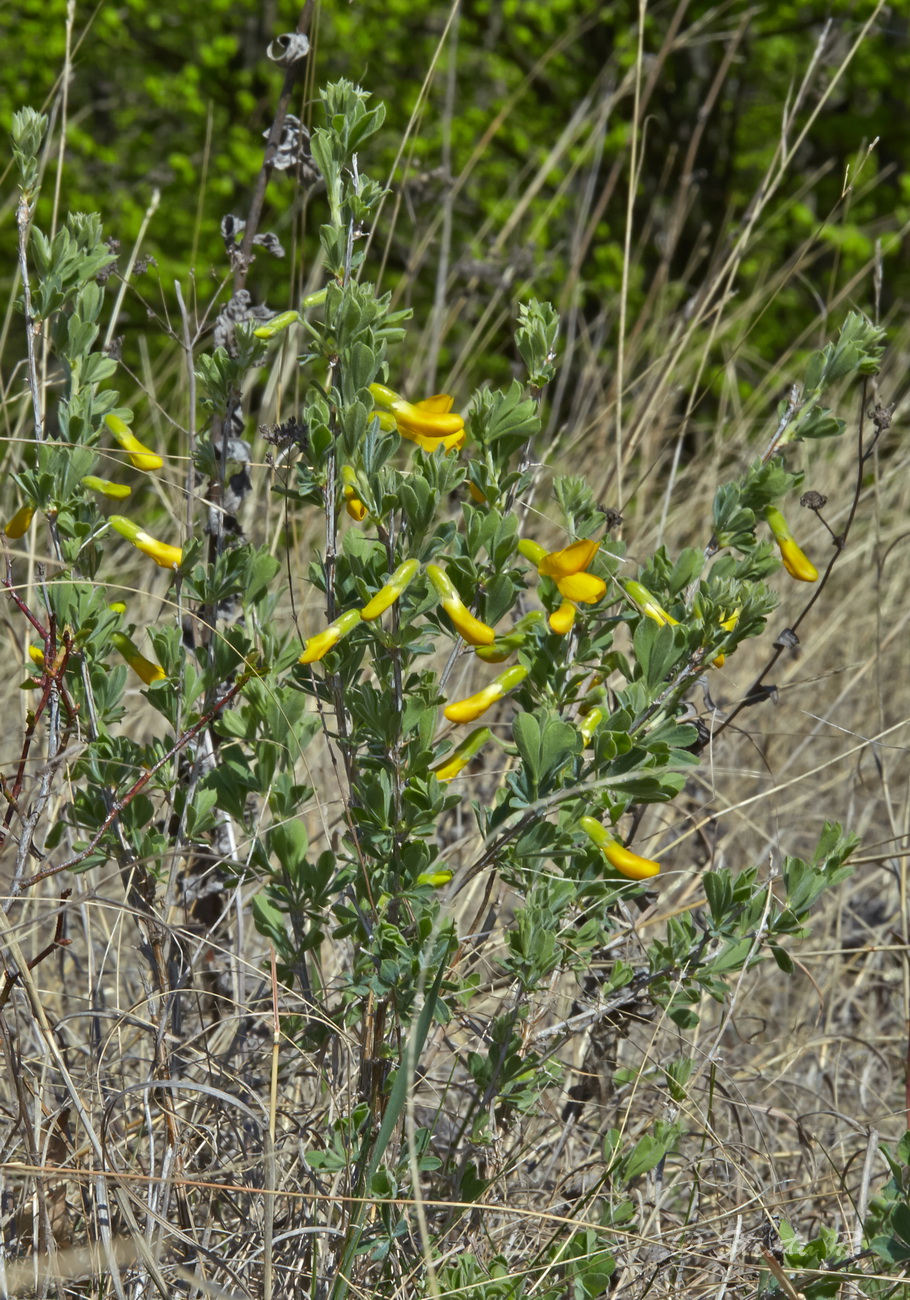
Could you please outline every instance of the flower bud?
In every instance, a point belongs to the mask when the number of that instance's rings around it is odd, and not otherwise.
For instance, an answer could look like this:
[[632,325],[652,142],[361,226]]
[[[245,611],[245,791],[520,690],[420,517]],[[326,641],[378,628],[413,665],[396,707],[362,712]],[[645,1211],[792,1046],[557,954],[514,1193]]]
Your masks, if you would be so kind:
[[361,618],[366,622],[377,618],[396,602],[416,575],[420,567],[417,560],[412,559],[400,564],[383,586],[360,611]]
[[134,467],[143,471],[149,471],[163,467],[163,458],[145,446],[136,438],[123,420],[113,414],[107,414],[104,418],[105,424],[116,441],[128,454],[130,460]]
[[773,507],[767,506],[764,513],[779,548],[783,565],[792,578],[800,581],[811,582],[817,581],[818,571],[797,544],[781,512]]
[[645,587],[637,581],[627,581],[623,584],[629,596],[644,614],[662,626],[669,624],[678,627],[678,621],[668,614]]
[[653,860],[643,858],[621,845],[607,829],[593,817],[586,816],[581,818],[579,824],[595,845],[599,848],[610,865],[620,873],[633,880],[645,880],[657,875],[660,870],[660,864]]
[[495,641],[495,630],[480,621],[469,611],[460,598],[454,585],[442,569],[434,564],[428,564],[426,571],[440,599],[441,605],[464,640],[473,646],[490,645]]
[[112,643],[130,667],[141,679],[147,685],[151,685],[156,681],[166,680],[166,674],[161,666],[143,656],[132,640],[124,634],[119,632],[114,632],[111,637]]
[[485,688],[474,695],[448,705],[444,711],[444,716],[450,721],[460,724],[474,721],[507,693],[519,686],[527,675],[527,669],[522,666],[513,666],[498,676]]
[[111,526],[141,551],[149,556],[161,567],[169,569],[176,569],[182,561],[182,549],[159,541],[152,537],[127,517],[112,515],[109,520]]
[[579,718],[577,723],[579,731],[583,738],[585,746],[589,745],[595,731],[600,725],[604,717],[604,713],[602,709],[598,707],[594,707],[588,711],[585,715]]
[[270,340],[289,327],[294,324],[299,323],[300,317],[297,311],[290,310],[278,314],[262,325],[253,330],[254,337],[264,340]]
[[352,610],[343,614],[321,632],[306,640],[303,652],[297,661],[304,664],[320,660],[345,636],[362,622],[360,610]]
[[492,733],[488,727],[480,727],[471,732],[467,738],[450,753],[430,768],[439,782],[451,781],[476,755],[491,737]]
[[98,492],[110,498],[121,500],[131,496],[131,488],[127,485],[118,483],[92,475],[87,475],[82,478],[81,482],[87,489]]

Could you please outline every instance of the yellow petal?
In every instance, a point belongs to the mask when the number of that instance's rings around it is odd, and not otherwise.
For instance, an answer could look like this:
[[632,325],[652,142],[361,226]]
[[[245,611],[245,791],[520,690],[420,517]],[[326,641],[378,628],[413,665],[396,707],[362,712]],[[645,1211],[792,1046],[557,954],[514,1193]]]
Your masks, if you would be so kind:
[[353,488],[346,486],[343,490],[346,511],[351,518],[360,523],[367,516],[368,512],[366,507],[362,501],[358,498]]
[[539,571],[542,576],[547,576],[558,580],[581,572],[587,568],[599,548],[600,542],[589,539],[579,539],[568,547],[558,551],[549,553],[539,564]]
[[556,611],[550,614],[548,621],[551,630],[561,636],[566,635],[572,628],[576,615],[576,608],[571,601],[565,600]]
[[493,628],[476,618],[458,598],[441,602],[443,607],[462,638],[469,644],[473,646],[480,646],[491,645],[495,640],[495,632]]
[[399,399],[391,404],[390,408],[395,417],[400,432],[415,434],[437,439],[463,432],[464,422],[460,415],[448,413],[435,413]]
[[790,576],[797,580],[807,582],[815,582],[818,578],[818,572],[816,568],[793,539],[780,539],[778,543],[784,567]]
[[603,597],[606,591],[606,585],[604,581],[595,575],[582,572],[557,580],[557,587],[563,597],[576,603],[595,604]]
[[452,396],[448,394],[438,394],[412,404],[418,409],[433,414],[448,414],[451,410],[454,400]]

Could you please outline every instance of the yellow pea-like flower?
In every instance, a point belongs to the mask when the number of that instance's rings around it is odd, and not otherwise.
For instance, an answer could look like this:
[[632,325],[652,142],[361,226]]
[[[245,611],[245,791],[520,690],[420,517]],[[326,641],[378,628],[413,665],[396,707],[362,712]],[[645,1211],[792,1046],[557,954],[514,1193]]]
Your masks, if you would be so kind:
[[796,542],[781,512],[776,508],[769,506],[765,509],[765,517],[778,545],[784,567],[791,577],[799,581],[814,582],[818,580],[818,571]]
[[129,519],[118,515],[111,515],[109,521],[111,526],[141,551],[149,556],[161,567],[169,569],[178,568],[182,560],[182,549],[154,538]]
[[417,560],[412,559],[402,562],[383,586],[360,611],[361,620],[371,621],[379,617],[396,602],[416,575],[420,567]]
[[656,861],[641,857],[625,847],[597,820],[592,817],[586,816],[581,818],[579,824],[593,842],[601,851],[611,866],[626,877],[635,880],[643,880],[652,878],[660,872],[660,864]]
[[114,632],[111,638],[115,647],[129,666],[147,686],[157,681],[166,680],[166,674],[161,666],[143,656],[133,641],[125,634],[118,632]]
[[454,585],[439,565],[428,564],[426,571],[440,599],[440,603],[463,639],[473,646],[491,645],[495,640],[495,631],[472,614],[463,603]]
[[297,661],[304,664],[320,660],[345,636],[361,623],[361,611],[353,610],[343,614],[321,632],[306,640],[303,652]]
[[17,540],[24,536],[30,526],[34,513],[34,507],[30,505],[24,505],[15,513],[5,526],[4,531],[7,538],[11,540]]
[[460,724],[474,721],[506,694],[517,687],[527,675],[527,669],[519,665],[508,669],[493,680],[487,687],[473,695],[462,700],[451,703],[444,709],[444,716],[450,721]]
[[582,539],[559,551],[548,553],[542,546],[528,538],[522,538],[518,545],[519,552],[537,566],[539,573],[554,580],[560,593],[565,600],[577,603],[596,604],[606,593],[606,584],[602,579],[584,571],[597,552],[600,543],[591,539]]
[[163,467],[163,458],[148,448],[137,439],[123,420],[113,414],[109,414],[104,417],[104,421],[108,429],[116,441],[128,454],[130,460],[134,467],[143,471],[149,471]]
[[423,449],[431,452],[441,445],[447,450],[462,445],[465,435],[463,417],[450,411],[454,400],[450,394],[438,394],[414,403],[404,400],[399,394],[382,384],[375,383],[370,385],[370,391],[377,406],[385,408],[390,412],[400,435],[418,443]]
[[110,498],[121,500],[131,496],[131,489],[128,485],[118,483],[92,475],[83,476],[81,483],[90,490],[98,492]]

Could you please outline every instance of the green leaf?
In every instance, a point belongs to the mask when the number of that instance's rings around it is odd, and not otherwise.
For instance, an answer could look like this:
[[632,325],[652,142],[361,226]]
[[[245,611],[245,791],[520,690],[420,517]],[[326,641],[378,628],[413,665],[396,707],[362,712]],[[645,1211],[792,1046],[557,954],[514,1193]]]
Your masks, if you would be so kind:
[[283,953],[287,943],[286,915],[265,892],[261,892],[253,896],[251,907],[256,928],[260,933],[271,940],[277,950]]

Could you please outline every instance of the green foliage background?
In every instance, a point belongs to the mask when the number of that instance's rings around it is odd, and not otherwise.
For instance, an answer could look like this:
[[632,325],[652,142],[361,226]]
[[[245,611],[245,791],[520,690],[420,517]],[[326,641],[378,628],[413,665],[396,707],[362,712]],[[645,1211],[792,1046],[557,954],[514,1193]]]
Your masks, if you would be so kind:
[[[484,312],[519,297],[526,281],[563,311],[576,306],[588,324],[600,322],[606,350],[616,342],[615,302],[621,274],[638,5],[631,0],[607,5],[576,0],[465,0],[450,29],[423,102],[420,93],[452,9],[438,0],[320,4],[307,83],[295,108],[308,121],[314,85],[342,75],[358,80],[389,108],[374,156],[374,174],[394,178],[397,196],[387,202],[376,236],[386,253],[382,288],[398,288],[416,310],[415,332],[429,316],[440,249],[439,211],[454,178],[448,296],[441,365],[453,362]],[[278,74],[263,55],[270,39],[296,25],[300,8],[289,1],[215,0],[208,4],[127,2],[76,6],[66,162],[68,206],[101,211],[106,230],[130,250],[155,187],[162,197],[141,251],[156,257],[160,288],[141,280],[153,308],[173,304],[173,281],[193,265],[199,314],[228,271],[218,231],[223,213],[245,214],[272,114]],[[673,287],[668,303],[696,293],[712,258],[736,232],[780,137],[781,110],[810,63],[827,19],[831,22],[814,87],[835,76],[874,4],[814,1],[752,7],[699,2],[650,5],[646,28],[646,129],[637,204],[630,319],[658,275]],[[906,163],[910,134],[902,93],[910,73],[909,0],[897,0],[881,13],[806,138],[787,183],[788,202],[778,202],[742,269],[737,290],[743,297],[787,262],[813,232],[820,238],[810,275],[798,266],[750,335],[756,354],[776,357],[829,296],[870,260],[876,238],[902,231],[910,211]],[[66,4],[21,0],[0,17],[0,38],[12,55],[0,64],[0,121],[21,105],[48,105],[64,60]],[[301,286],[315,254],[322,196],[301,199],[292,178],[274,175],[262,228],[276,230],[293,257]],[[288,307],[288,265],[261,254],[248,282],[255,300]],[[471,352],[468,378],[504,377],[501,345],[509,330],[504,313]],[[884,310],[908,291],[898,238],[885,241]],[[2,243],[4,280],[13,264],[12,189],[6,187]],[[843,183],[875,136],[881,139],[853,194],[842,198]],[[134,300],[124,324],[126,360],[146,314]],[[688,184],[683,170],[693,133],[702,129]],[[48,225],[54,186],[45,184],[38,220]],[[794,138],[813,105],[810,101],[791,129]],[[449,59],[456,70],[446,111]],[[600,111],[618,87],[612,112]]]

